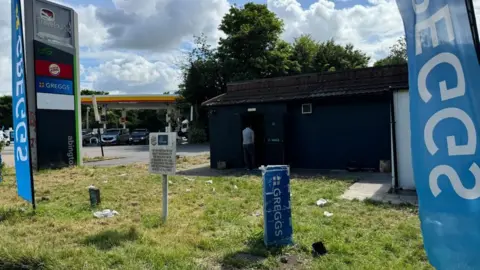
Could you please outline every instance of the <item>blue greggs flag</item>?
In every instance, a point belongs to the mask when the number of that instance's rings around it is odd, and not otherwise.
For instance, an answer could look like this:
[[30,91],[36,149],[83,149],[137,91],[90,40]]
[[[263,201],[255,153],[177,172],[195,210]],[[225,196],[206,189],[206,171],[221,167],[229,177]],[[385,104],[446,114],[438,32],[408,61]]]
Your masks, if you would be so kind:
[[15,141],[14,148],[15,166],[17,183],[18,195],[22,198],[34,204],[33,185],[33,181],[31,172],[30,151],[30,145],[28,131],[29,128],[26,92],[25,73],[25,62],[23,42],[22,14],[20,0],[11,0],[11,17],[12,39],[12,100]]
[[480,127],[480,67],[473,41],[465,0],[396,0],[402,16],[406,33],[409,71],[409,79],[412,156],[415,181],[419,200],[419,210],[425,250],[432,265],[438,269],[480,269],[480,151],[478,143],[478,127]]

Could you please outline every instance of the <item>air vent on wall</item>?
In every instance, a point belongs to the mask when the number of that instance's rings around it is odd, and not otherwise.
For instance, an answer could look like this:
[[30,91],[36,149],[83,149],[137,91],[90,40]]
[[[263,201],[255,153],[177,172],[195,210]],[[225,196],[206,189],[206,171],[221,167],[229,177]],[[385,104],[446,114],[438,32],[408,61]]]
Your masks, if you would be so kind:
[[308,104],[302,104],[302,114],[311,114],[312,112],[312,104],[310,103],[306,103]]

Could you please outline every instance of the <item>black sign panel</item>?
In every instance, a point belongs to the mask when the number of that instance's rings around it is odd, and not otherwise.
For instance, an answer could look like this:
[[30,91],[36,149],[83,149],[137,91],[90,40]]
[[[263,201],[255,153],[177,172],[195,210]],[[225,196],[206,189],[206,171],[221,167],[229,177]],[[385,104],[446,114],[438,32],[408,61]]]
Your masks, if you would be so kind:
[[74,166],[77,164],[76,137],[76,130],[75,121],[71,121],[75,118],[75,111],[63,110],[37,110],[37,122],[39,123],[37,127],[38,167],[41,169],[65,167],[70,166]]
[[43,60],[61,63],[65,64],[74,65],[74,58],[72,54],[63,51],[50,46],[38,41],[34,40],[34,47],[35,51],[34,56],[35,54],[35,60]]

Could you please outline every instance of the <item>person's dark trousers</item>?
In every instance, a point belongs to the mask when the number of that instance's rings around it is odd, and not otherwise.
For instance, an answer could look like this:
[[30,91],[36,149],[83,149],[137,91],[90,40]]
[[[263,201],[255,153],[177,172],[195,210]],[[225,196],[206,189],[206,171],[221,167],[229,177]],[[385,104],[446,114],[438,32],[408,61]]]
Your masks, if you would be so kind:
[[246,167],[251,170],[255,165],[255,157],[254,148],[255,150],[254,144],[245,144],[243,145],[244,155],[244,159]]

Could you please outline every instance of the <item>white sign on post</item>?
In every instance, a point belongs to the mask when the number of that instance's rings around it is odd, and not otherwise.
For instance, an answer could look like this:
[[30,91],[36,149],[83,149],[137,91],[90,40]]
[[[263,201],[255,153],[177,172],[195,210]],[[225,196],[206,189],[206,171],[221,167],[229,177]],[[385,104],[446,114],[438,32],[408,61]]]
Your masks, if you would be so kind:
[[149,137],[150,139],[149,148],[150,160],[149,171],[154,174],[175,175],[176,169],[176,133],[150,133]]
[[149,151],[150,159],[149,172],[156,174],[162,174],[163,181],[162,185],[163,189],[162,194],[162,198],[163,209],[162,218],[164,223],[166,222],[168,214],[168,175],[175,175],[176,169],[176,140],[177,134],[173,132],[163,133],[150,133],[149,138]]

